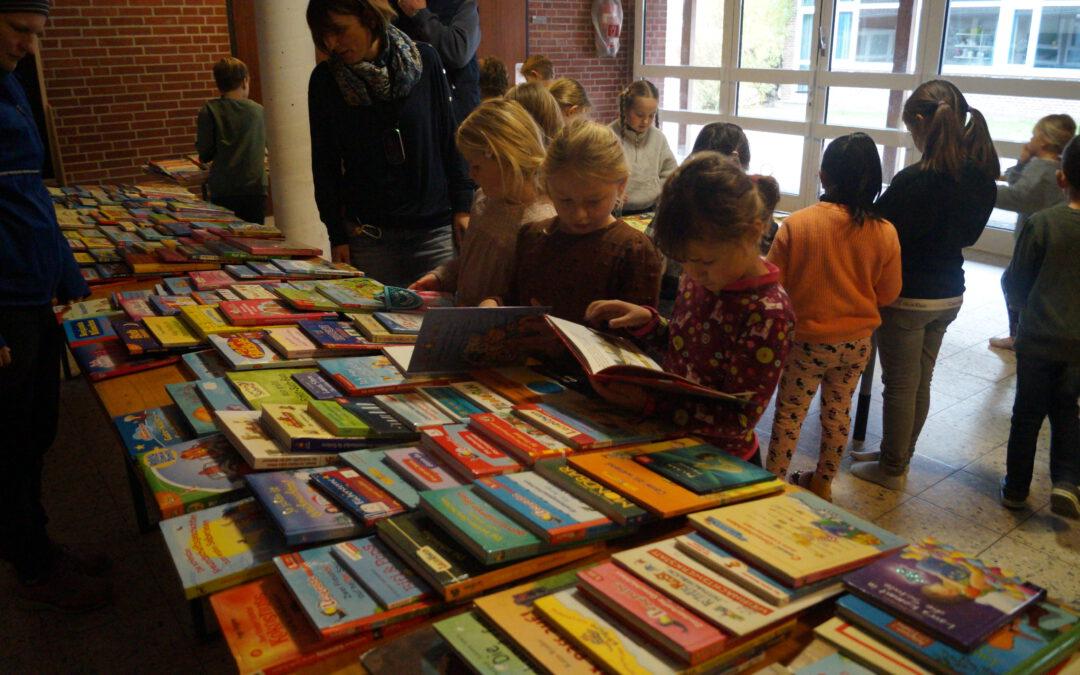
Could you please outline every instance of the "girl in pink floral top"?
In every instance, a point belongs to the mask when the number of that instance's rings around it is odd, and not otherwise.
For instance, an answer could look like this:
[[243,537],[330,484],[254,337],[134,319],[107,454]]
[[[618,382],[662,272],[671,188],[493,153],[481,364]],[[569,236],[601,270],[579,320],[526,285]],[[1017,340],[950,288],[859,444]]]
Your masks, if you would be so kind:
[[665,254],[684,265],[671,321],[664,320],[654,309],[616,300],[602,300],[590,304],[586,319],[625,329],[662,352],[663,369],[719,391],[749,394],[749,401],[744,404],[692,396],[678,396],[618,383],[594,384],[602,396],[625,407],[665,417],[733,455],[761,464],[754,428],[773,395],[790,343],[796,320],[787,295],[778,282],[779,269],[761,258],[757,244],[780,195],[774,178],[746,175],[741,168],[717,152],[696,153],[671,176],[663,190],[654,223],[656,243]]

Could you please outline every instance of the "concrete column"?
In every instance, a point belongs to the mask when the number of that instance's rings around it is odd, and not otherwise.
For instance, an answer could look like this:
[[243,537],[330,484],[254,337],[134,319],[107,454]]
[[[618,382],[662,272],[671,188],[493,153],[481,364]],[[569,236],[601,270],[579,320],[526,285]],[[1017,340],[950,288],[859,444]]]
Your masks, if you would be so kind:
[[262,90],[266,119],[275,224],[283,231],[290,242],[300,242],[322,247],[325,257],[329,258],[329,242],[325,227],[320,220],[314,198],[307,102],[307,85],[312,69],[316,66],[315,49],[305,21],[306,0],[259,0],[254,3]]

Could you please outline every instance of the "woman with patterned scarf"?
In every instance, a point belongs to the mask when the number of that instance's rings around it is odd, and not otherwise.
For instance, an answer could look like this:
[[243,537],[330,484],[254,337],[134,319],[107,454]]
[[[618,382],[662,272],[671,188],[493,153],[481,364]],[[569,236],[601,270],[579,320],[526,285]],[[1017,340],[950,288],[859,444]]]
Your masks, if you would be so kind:
[[429,44],[414,42],[390,23],[395,15],[387,0],[310,0],[306,16],[316,47],[330,57],[316,66],[309,81],[309,114],[315,194],[320,216],[328,231],[334,260],[353,264],[371,277],[386,284],[403,286],[452,257],[453,238],[467,226],[473,191],[465,165],[455,147],[450,91],[439,56]]

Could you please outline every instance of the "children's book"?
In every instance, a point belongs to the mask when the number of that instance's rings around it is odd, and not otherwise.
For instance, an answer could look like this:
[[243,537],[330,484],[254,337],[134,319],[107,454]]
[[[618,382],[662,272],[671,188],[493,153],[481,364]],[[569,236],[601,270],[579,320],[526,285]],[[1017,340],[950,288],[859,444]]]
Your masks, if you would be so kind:
[[[241,297],[231,290],[227,288],[223,288],[215,291],[222,301],[237,302],[242,301]],[[242,325],[235,321],[231,321],[233,324]],[[219,310],[222,310],[221,304],[219,304]],[[232,318],[227,315],[227,318]],[[280,322],[284,324],[284,321]]]
[[844,577],[845,586],[860,597],[892,613],[899,619],[955,648],[969,652],[984,642],[988,636],[1041,600],[1047,591],[994,565],[989,564],[952,547],[927,538],[887,558],[880,559]]
[[333,318],[337,315],[332,312],[310,311],[297,311],[289,309],[276,300],[235,300],[220,302],[219,309],[229,322],[238,326],[258,326],[295,323],[302,320],[310,320],[315,321]]
[[[195,300],[197,305],[206,306],[216,310],[222,299],[217,291],[205,290],[197,290],[192,292],[190,297]],[[216,322],[220,319],[214,318],[213,320]]]
[[337,281],[317,282],[316,290],[347,311],[368,311],[385,309],[382,299],[383,284],[373,279],[362,277],[345,281]]
[[432,597],[434,593],[431,587],[375,536],[334,544],[330,551],[337,560],[379,603],[383,609],[392,609]]
[[518,307],[474,308],[433,308],[424,313],[424,320],[416,339],[416,347],[408,367],[409,374],[466,372],[472,370],[510,366],[524,366],[530,358],[543,360],[562,353],[563,349],[543,318],[549,307]]
[[405,507],[388,494],[352,469],[336,469],[312,474],[311,481],[313,485],[321,490],[366,527],[370,527],[380,519],[406,512]]
[[68,321],[97,318],[112,318],[120,316],[124,313],[122,309],[116,309],[108,298],[99,298],[73,303],[61,308],[59,314],[63,320]]
[[215,379],[199,380],[194,383],[198,395],[210,411],[245,411],[250,410],[235,393],[227,378],[220,377]]
[[875,672],[894,673],[901,673],[905,675],[929,675],[930,671],[926,670],[890,647],[880,642],[858,628],[839,618],[834,617],[814,628],[814,635],[832,645],[842,653],[857,662],[870,668]]
[[423,322],[424,315],[404,312],[374,312],[373,316],[386,330],[395,335],[417,335]]
[[194,599],[234,585],[242,581],[269,574],[273,571],[272,557],[287,552],[286,543],[254,500],[249,499],[223,504],[161,521],[159,525],[187,598]]
[[501,512],[550,544],[557,544],[594,539],[629,529],[614,522],[588,505],[534,473],[527,471],[480,479],[473,484],[474,492]]
[[213,421],[211,410],[198,395],[195,382],[188,381],[186,382],[166,384],[165,389],[174,402],[178,406],[186,421],[197,437],[218,433]]
[[226,362],[231,370],[246,370],[303,365],[314,365],[314,360],[308,360],[299,364],[295,361],[286,361],[271,349],[265,340],[265,333],[261,331],[250,331],[228,335],[211,335],[208,340]]
[[341,437],[336,437],[324,428],[308,411],[308,405],[284,404],[264,404],[262,408],[262,424],[285,450],[296,452],[317,452],[338,451],[356,449],[367,445],[364,439]]
[[591,399],[573,391],[568,391],[562,394],[546,397],[542,402],[533,404],[521,404],[514,407],[514,413],[549,434],[563,441],[576,450],[595,449],[637,443],[646,443],[677,435],[676,429],[657,421],[635,418],[622,409],[600,400]]
[[420,496],[420,509],[443,528],[480,561],[487,565],[515,560],[535,555],[542,550],[543,541],[480,498],[465,485],[454,488],[422,492]]
[[308,469],[291,470],[249,474],[244,477],[252,492],[283,534],[288,545],[293,546],[358,536],[361,532],[361,527],[352,517],[342,511],[310,484],[310,477],[318,470]]
[[513,459],[465,425],[459,423],[425,428],[421,436],[421,447],[430,451],[432,455],[453,469],[457,475],[471,482],[477,478],[519,471],[522,467]]
[[279,257],[302,256],[321,256],[323,251],[319,248],[303,244],[289,244],[284,239],[277,240],[273,239],[249,237],[227,236],[223,238],[231,245],[254,255]]
[[689,520],[694,528],[726,549],[767,572],[773,577],[794,588],[831,577],[866,564],[905,546],[905,540],[805,491],[789,491],[767,499],[693,514]]
[[130,357],[125,346],[119,341],[93,343],[74,348],[71,351],[82,372],[93,382],[169,365],[176,363],[180,357],[164,355],[136,358]]
[[224,437],[218,433],[210,436],[165,447],[156,448],[143,453],[138,458],[143,474],[159,508],[162,518],[170,518],[233,500],[246,491],[241,476],[249,470]]
[[368,438],[384,442],[410,442],[419,439],[419,434],[387,411],[379,403],[375,397],[361,397],[357,398],[339,398],[335,400],[369,428]]
[[278,278],[285,277],[287,274],[272,262],[252,261],[247,261],[245,264],[261,276],[269,278]]
[[63,327],[69,347],[73,348],[81,346],[119,339],[109,317],[98,316],[93,318],[69,320],[63,321]]
[[411,510],[416,508],[419,502],[419,495],[415,488],[407,482],[384,462],[385,450],[357,450],[341,453],[340,460],[352,467],[365,476],[376,485],[390,494],[399,502]]
[[335,436],[354,437],[368,437],[371,431],[367,425],[336,401],[332,400],[316,400],[309,403],[307,412],[313,418],[326,430]]
[[417,339],[417,335],[402,333],[396,334],[391,332],[369,313],[352,313],[347,315],[349,319],[365,338],[373,342],[383,344],[414,344]]
[[212,349],[185,353],[182,357],[184,365],[198,380],[213,379],[224,376],[227,371],[226,364],[218,352]]
[[143,323],[136,321],[115,321],[113,327],[123,344],[129,356],[137,357],[163,353],[167,351],[153,335],[147,329]]
[[650,389],[669,393],[744,402],[749,400],[749,394],[744,392],[720,392],[685,378],[664,371],[662,367],[629,339],[602,333],[586,326],[548,315],[547,320],[585,370],[591,379],[602,382],[613,381],[640,385]]
[[156,314],[160,316],[175,316],[179,314],[181,306],[193,306],[198,303],[188,295],[155,295],[148,300],[154,309]]
[[478,675],[493,675],[510,672],[525,675],[536,672],[515,653],[512,648],[494,634],[471,612],[465,612],[437,622],[433,626],[458,656]]
[[322,355],[318,347],[296,326],[282,326],[266,328],[267,335],[266,340],[277,352],[286,358],[292,359],[297,358],[309,358]]
[[[874,671],[865,667],[836,651],[832,651],[831,653],[812,662],[796,670],[792,671],[794,664],[790,666],[788,672],[794,672],[794,675],[874,675]],[[814,644],[820,644],[825,649],[833,650],[824,642],[816,640]],[[806,651],[799,658],[804,658]]]
[[532,467],[536,473],[597,510],[615,522],[623,525],[636,526],[653,519],[653,516],[620,493],[590,478],[569,465],[565,459],[540,460]]
[[181,306],[179,316],[191,329],[198,336],[205,341],[210,335],[243,332],[251,330],[241,326],[235,326],[227,322],[224,317],[214,305],[197,305],[193,306]]
[[259,421],[262,415],[261,411],[215,411],[215,419],[218,427],[251,468],[259,470],[323,467],[337,459],[336,453],[328,452],[318,452],[306,453],[285,451],[269,436]]
[[303,320],[298,322],[298,326],[303,332],[319,349],[331,354],[335,353],[355,351],[376,351],[380,349],[380,345],[374,344],[363,338],[357,330],[348,322],[325,319],[326,320]]
[[446,386],[438,387],[424,387],[417,390],[419,394],[432,403],[446,416],[450,416],[452,422],[469,422],[470,415],[484,412],[484,410],[474,404],[466,397],[452,387]]
[[162,346],[169,349],[192,347],[199,345],[203,340],[195,335],[176,316],[162,316],[158,317],[145,317],[144,324]]
[[484,411],[503,415],[512,413],[514,407],[512,403],[481,383],[473,381],[455,382],[449,384],[452,388]]
[[209,271],[197,271],[189,273],[189,277],[195,288],[200,291],[213,290],[227,287],[233,284],[236,280],[226,272],[221,270],[213,270]]
[[1054,665],[1080,644],[1080,618],[1076,611],[1060,603],[1043,600],[1014,618],[1007,624],[993,633],[971,652],[964,652],[949,646],[876,606],[849,593],[837,599],[838,612],[841,618],[885,643],[930,670],[955,675],[997,675],[1042,672]]
[[420,491],[431,490],[436,490],[463,485],[460,481],[456,478],[445,468],[433,459],[428,453],[417,447],[405,447],[385,450],[384,461],[408,482]]
[[338,312],[342,309],[331,300],[313,289],[306,289],[300,288],[295,284],[282,284],[274,290],[285,303],[297,310],[308,312]]
[[325,401],[336,399],[341,397],[341,392],[329,382],[323,374],[317,371],[297,373],[293,378],[314,400]]
[[570,453],[571,449],[568,445],[534,427],[522,419],[512,415],[498,415],[491,413],[473,414],[468,421],[469,428],[478,432],[485,438],[524,464],[531,466],[540,460],[561,457]]
[[258,300],[275,300],[278,296],[263,284],[253,283],[246,283],[242,284],[235,284],[229,288],[241,299]]
[[138,321],[147,316],[154,316],[156,313],[146,299],[136,298],[131,299],[120,299],[120,305],[126,315],[133,321]]
[[318,364],[320,369],[343,391],[349,396],[359,397],[379,394],[394,393],[427,384],[442,384],[446,382],[424,378],[414,378],[406,379],[384,355],[370,355],[321,359]]
[[223,269],[233,277],[238,280],[256,280],[262,277],[259,274],[249,267],[243,264],[235,264],[231,265],[224,265]]
[[295,369],[275,369],[273,370],[233,371],[226,373],[227,378],[250,408],[260,410],[265,403],[286,403],[306,405],[312,398],[291,376],[304,372],[314,372]]
[[399,420],[410,429],[417,432],[428,427],[450,424],[455,421],[442,408],[420,393],[416,392],[406,392],[399,394],[386,394],[373,397],[374,401],[394,417]]
[[504,367],[474,371],[472,375],[476,380],[489,387],[497,393],[516,404],[537,402],[548,396],[559,394],[566,391],[566,387],[557,380],[542,374],[531,368],[525,367]]
[[182,414],[176,405],[148,409],[115,417],[113,421],[119,435],[130,456],[134,458],[140,454],[157,448],[169,446],[192,439],[193,435],[184,423]]
[[698,494],[708,494],[774,479],[774,475],[762,467],[733,456],[711,445],[705,443],[696,446],[682,447],[672,450],[639,455],[634,457],[635,461],[676,483]]

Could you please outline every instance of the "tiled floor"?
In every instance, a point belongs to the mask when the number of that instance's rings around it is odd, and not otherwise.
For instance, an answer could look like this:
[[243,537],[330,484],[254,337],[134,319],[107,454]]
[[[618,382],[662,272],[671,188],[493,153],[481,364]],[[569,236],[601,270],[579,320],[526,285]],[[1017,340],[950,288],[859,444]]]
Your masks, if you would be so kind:
[[[986,338],[1005,332],[1005,312],[999,288],[1000,261],[978,258],[967,262],[968,291],[962,313],[946,335],[934,382],[931,414],[919,442],[905,492],[893,492],[859,480],[846,473],[847,459],[834,487],[835,502],[909,538],[930,535],[1000,563],[1049,588],[1054,596],[1080,604],[1080,522],[1060,519],[1048,513],[1049,483],[1046,458],[1048,435],[1044,427],[1029,510],[1015,515],[997,504],[997,482],[1003,470],[1015,378],[1013,354],[987,350]],[[191,627],[187,607],[158,534],[137,534],[122,462],[111,430],[83,380],[64,383],[60,437],[49,459],[46,478],[48,507],[53,535],[64,542],[91,542],[110,550],[115,560],[116,605],[106,610],[78,617],[24,611],[11,598],[12,576],[7,569],[0,570],[0,673],[90,672],[233,673],[232,659],[222,641],[199,642]],[[792,468],[812,468],[816,456],[817,418],[810,415]],[[876,386],[865,448],[873,447],[880,439],[880,389]],[[771,422],[769,413],[759,426],[766,444]]]

